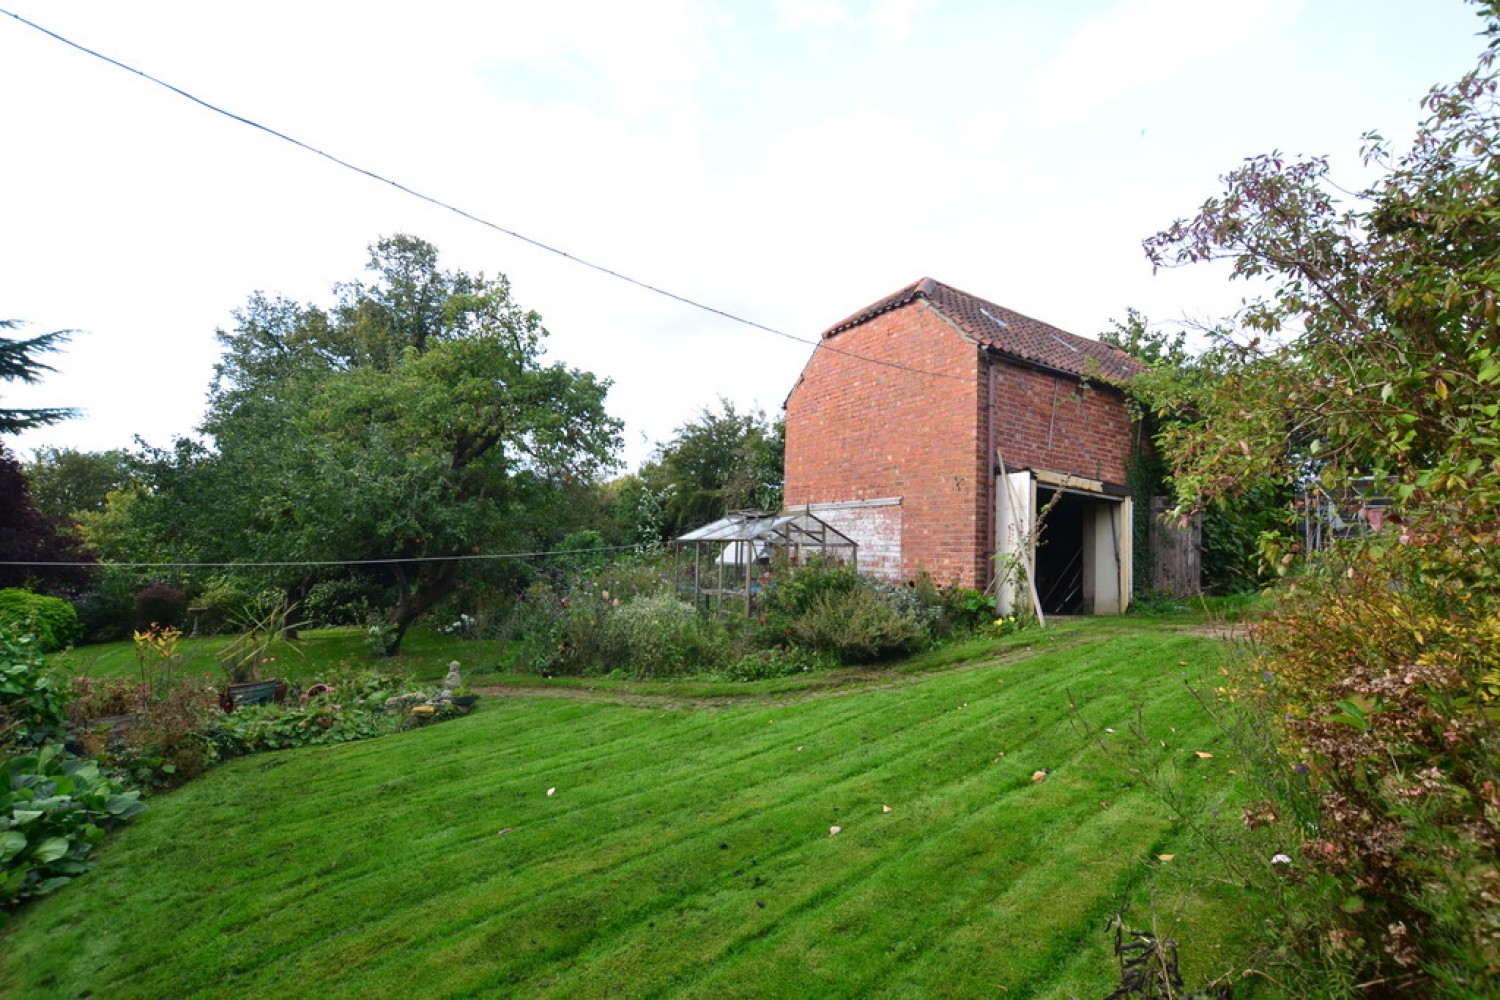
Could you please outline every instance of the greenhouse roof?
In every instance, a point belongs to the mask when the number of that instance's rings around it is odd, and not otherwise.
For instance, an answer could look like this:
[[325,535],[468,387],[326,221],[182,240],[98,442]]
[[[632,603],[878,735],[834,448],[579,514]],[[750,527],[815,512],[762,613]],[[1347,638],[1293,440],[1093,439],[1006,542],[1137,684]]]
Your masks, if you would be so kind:
[[788,512],[773,514],[756,511],[736,511],[724,518],[680,536],[675,543],[754,541],[772,544],[838,548],[858,548],[854,541],[809,512]]

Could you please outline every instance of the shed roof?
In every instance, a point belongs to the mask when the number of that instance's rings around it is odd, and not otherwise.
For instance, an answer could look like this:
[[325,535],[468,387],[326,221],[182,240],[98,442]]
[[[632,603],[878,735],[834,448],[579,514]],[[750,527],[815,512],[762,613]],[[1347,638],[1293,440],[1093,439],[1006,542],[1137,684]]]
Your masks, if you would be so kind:
[[981,343],[1001,353],[1020,360],[1081,377],[1103,377],[1109,379],[1126,379],[1144,370],[1145,366],[1123,351],[1111,345],[1072,334],[930,278],[923,278],[835,324],[822,334],[823,340],[920,299],[925,299],[947,319]]

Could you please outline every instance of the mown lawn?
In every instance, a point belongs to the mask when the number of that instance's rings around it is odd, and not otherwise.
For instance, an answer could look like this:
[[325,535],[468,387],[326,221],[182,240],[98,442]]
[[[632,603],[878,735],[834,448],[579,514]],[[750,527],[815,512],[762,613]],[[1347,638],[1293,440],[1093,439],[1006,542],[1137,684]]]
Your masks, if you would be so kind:
[[20,915],[0,937],[0,989],[13,996],[1020,997],[1103,997],[1117,982],[1104,921],[1128,898],[1136,921],[1181,940],[1188,982],[1245,968],[1261,904],[1218,880],[1210,854],[1143,789],[1133,785],[1077,730],[1069,702],[1095,727],[1125,731],[1139,705],[1157,748],[1207,800],[1227,792],[1231,760],[1181,681],[1222,654],[1216,641],[1138,624],[1102,622],[1060,630],[1034,648],[909,676],[887,670],[876,685],[741,699],[728,708],[675,699],[647,705],[518,696],[489,698],[472,717],[377,741],[242,758],[165,797],[103,848],[96,871]]

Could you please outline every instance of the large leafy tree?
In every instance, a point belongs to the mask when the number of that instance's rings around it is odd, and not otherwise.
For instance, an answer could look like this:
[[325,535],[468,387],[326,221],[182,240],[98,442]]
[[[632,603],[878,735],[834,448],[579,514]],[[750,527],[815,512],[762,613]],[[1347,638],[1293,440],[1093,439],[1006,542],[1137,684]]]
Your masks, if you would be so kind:
[[742,413],[730,402],[721,398],[717,412],[706,407],[695,417],[677,428],[671,441],[660,443],[624,497],[637,508],[637,519],[664,538],[672,537],[717,519],[736,509],[780,510],[784,460],[784,425],[757,410]]
[[[328,309],[255,294],[237,314],[235,328],[218,333],[224,350],[212,384],[203,430],[211,446],[180,440],[171,450],[146,455],[149,487],[143,495],[117,495],[117,502],[142,508],[123,520],[156,526],[149,534],[200,561],[372,562],[396,584],[399,598],[389,615],[393,653],[413,620],[455,589],[470,558],[531,545],[543,529],[539,515],[566,484],[592,478],[611,463],[620,428],[603,407],[608,382],[542,357],[545,332],[539,316],[514,303],[506,279],[442,270],[434,247],[411,236],[393,236],[373,245],[369,266],[374,278],[338,286],[334,305]],[[279,580],[293,598],[327,570],[287,566]]]
[[[54,370],[40,360],[38,356],[58,350],[72,331],[55,331],[24,339],[0,336],[0,381],[17,381],[32,383],[39,381],[43,374]],[[77,412],[70,408],[0,408],[0,434],[16,433],[53,424],[72,417]],[[17,320],[0,320],[0,331],[15,330],[23,324]]]
[[36,450],[25,469],[36,506],[56,523],[65,524],[74,520],[79,513],[103,511],[110,493],[126,488],[137,476],[130,453],[122,449],[91,452],[68,448],[44,447]]

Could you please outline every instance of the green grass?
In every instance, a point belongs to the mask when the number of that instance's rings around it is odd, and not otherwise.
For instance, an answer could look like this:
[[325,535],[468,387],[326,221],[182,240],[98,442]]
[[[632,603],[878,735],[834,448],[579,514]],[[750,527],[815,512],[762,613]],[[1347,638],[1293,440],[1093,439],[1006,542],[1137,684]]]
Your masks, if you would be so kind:
[[[274,649],[275,663],[262,666],[263,675],[304,681],[318,679],[355,668],[395,668],[423,680],[442,678],[451,659],[461,659],[467,672],[492,670],[499,659],[503,643],[492,641],[464,641],[417,628],[407,634],[401,655],[390,659],[373,655],[366,644],[364,630],[357,628],[305,629],[294,643],[278,643]],[[81,647],[57,654],[52,662],[66,672],[101,677],[135,677],[140,671],[133,642],[129,640]],[[177,669],[185,675],[208,674],[223,680],[223,667],[217,654],[235,640],[233,636],[213,636],[194,639],[183,638],[177,647],[182,661]]]
[[98,870],[20,915],[0,939],[0,989],[13,996],[980,997],[1104,996],[1116,983],[1104,921],[1123,901],[1153,894],[1161,931],[1180,940],[1188,979],[1243,969],[1259,902],[1218,882],[1208,852],[1079,733],[1069,701],[1092,726],[1124,729],[1138,707],[1187,782],[1210,797],[1227,791],[1229,757],[1180,681],[1221,654],[1214,640],[1118,622],[1095,622],[1016,640],[1001,658],[878,672],[864,684],[743,696],[725,708],[523,697],[490,698],[470,717],[378,741],[242,758],[165,797],[103,848]]

